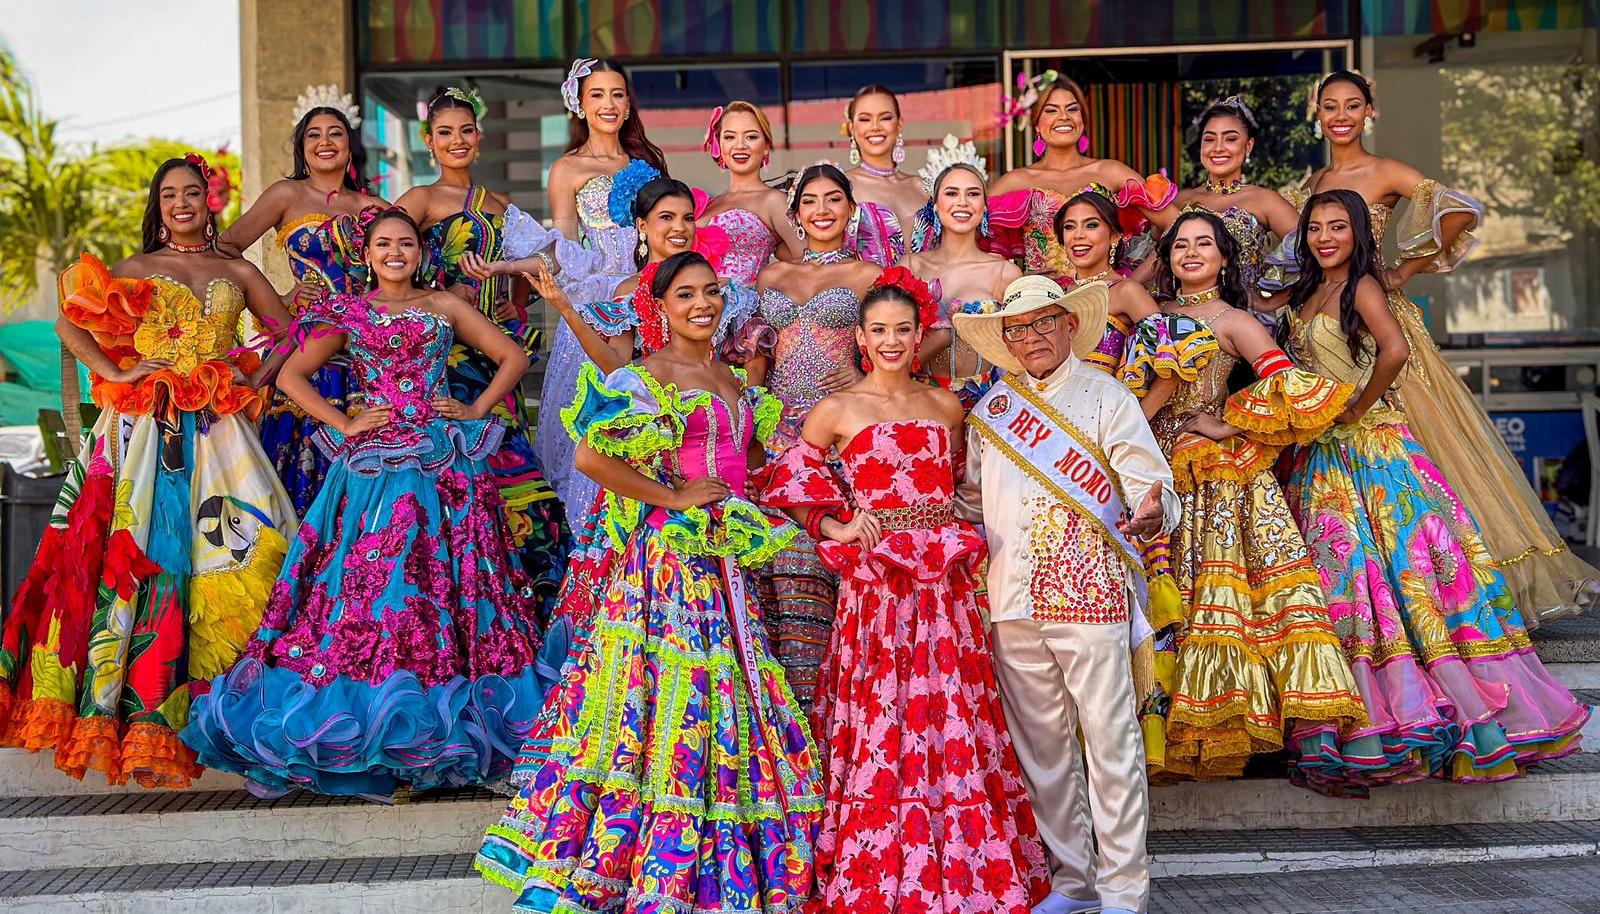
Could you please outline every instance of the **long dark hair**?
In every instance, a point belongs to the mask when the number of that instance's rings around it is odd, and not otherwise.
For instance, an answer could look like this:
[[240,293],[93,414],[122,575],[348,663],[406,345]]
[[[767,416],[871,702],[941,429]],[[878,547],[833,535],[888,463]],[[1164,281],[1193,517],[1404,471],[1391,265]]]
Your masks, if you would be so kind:
[[349,147],[349,165],[343,176],[343,185],[345,189],[361,192],[366,190],[368,182],[365,172],[367,154],[359,132],[353,128],[344,112],[336,108],[320,105],[307,111],[295,126],[293,134],[293,170],[287,177],[294,180],[306,180],[310,173],[305,151],[305,138],[311,122],[315,117],[325,114],[335,117],[345,130]]
[[[187,168],[198,178],[203,188],[209,190],[207,178],[201,166],[184,158],[170,158],[162,163],[155,172],[150,182],[147,203],[142,223],[142,249],[144,253],[153,253],[164,246],[159,233],[163,227],[160,200],[160,190],[165,177],[175,168]],[[215,220],[215,215],[202,203],[206,220]]]
[[[634,197],[631,209],[634,220],[646,220],[649,215],[662,200],[669,197],[675,197],[690,201],[691,208],[694,204],[693,192],[687,185],[680,181],[663,176],[651,180],[642,186]],[[636,247],[634,254],[636,266],[642,268],[648,257],[648,252],[641,254]]]
[[1197,210],[1182,213],[1162,236],[1157,246],[1157,282],[1161,298],[1172,300],[1178,297],[1180,287],[1171,268],[1172,251],[1179,229],[1188,222],[1198,220],[1205,222],[1211,227],[1220,253],[1225,262],[1218,279],[1219,297],[1230,305],[1239,306],[1248,305],[1238,256],[1239,252],[1237,243],[1220,218],[1211,212]]
[[[1297,314],[1323,284],[1325,279],[1323,268],[1311,252],[1307,229],[1313,208],[1334,204],[1345,210],[1349,219],[1353,243],[1347,280],[1339,295],[1339,324],[1355,364],[1360,364],[1367,359],[1362,336],[1368,329],[1355,304],[1357,288],[1362,278],[1371,276],[1383,289],[1384,281],[1379,254],[1372,234],[1369,211],[1363,198],[1356,192],[1346,189],[1332,189],[1310,196],[1300,216],[1295,251],[1301,273],[1290,290],[1288,307]],[[1276,336],[1281,348],[1288,348],[1290,334],[1289,321],[1280,321]]]
[[705,266],[708,270],[713,269],[708,259],[698,251],[689,250],[677,253],[668,257],[661,262],[652,280],[649,291],[654,299],[662,300],[669,290],[677,274],[686,268],[697,265]]
[[[643,160],[663,174],[668,172],[666,160],[661,150],[647,138],[631,81],[622,65],[610,59],[601,59],[593,62],[589,74],[579,81],[580,108],[583,86],[594,73],[614,72],[622,76],[628,105],[628,114],[619,131],[618,138],[623,151],[632,158]],[[569,119],[569,140],[566,152],[571,153],[583,146],[589,138],[590,130],[587,119],[572,115]]]
[[1108,197],[1096,191],[1087,190],[1070,197],[1055,213],[1052,220],[1055,240],[1059,243],[1063,243],[1063,227],[1067,211],[1074,206],[1084,203],[1091,204],[1110,230],[1113,245],[1111,263],[1114,269],[1126,245],[1117,244],[1121,239],[1120,223],[1116,207]]
[[793,186],[788,207],[788,214],[792,218],[797,214],[800,198],[809,184],[818,179],[825,179],[837,185],[842,189],[847,200],[852,206],[856,204],[849,179],[837,167],[825,161],[809,166],[801,171]]

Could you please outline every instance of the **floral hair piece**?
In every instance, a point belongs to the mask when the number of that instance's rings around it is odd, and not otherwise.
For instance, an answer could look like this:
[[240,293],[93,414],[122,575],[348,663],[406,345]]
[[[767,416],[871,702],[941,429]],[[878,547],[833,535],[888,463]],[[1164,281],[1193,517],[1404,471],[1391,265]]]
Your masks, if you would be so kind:
[[724,166],[718,134],[720,123],[724,113],[724,107],[719,105],[712,110],[708,123],[702,146],[702,150],[710,155],[714,162],[720,167]]
[[661,303],[654,295],[651,288],[661,265],[659,261],[646,264],[641,271],[638,283],[630,296],[638,321],[638,332],[643,348],[647,354],[664,348],[670,337]]
[[[1306,110],[1306,120],[1315,121],[1320,93],[1329,79],[1335,74],[1331,72],[1316,78],[1309,93]],[[1374,115],[1376,117],[1376,88],[1375,81],[1358,70],[1353,68],[1349,68],[1343,72],[1348,72],[1365,83],[1368,92],[1373,99]]]
[[622,226],[632,225],[634,219],[632,209],[636,197],[640,189],[650,181],[662,175],[658,170],[642,159],[634,159],[615,175],[607,201],[608,213],[615,224]]
[[441,94],[465,103],[473,110],[475,119],[482,120],[487,112],[487,106],[476,89],[472,88],[463,89],[458,87],[447,87]]
[[362,122],[360,106],[355,103],[350,93],[341,93],[337,84],[311,85],[298,96],[292,114],[293,123],[297,125],[309,112],[317,108],[331,108],[342,113],[352,128],[358,128]]
[[1030,80],[1025,73],[1019,72],[1017,78],[1018,93],[1015,97],[1003,97],[997,120],[997,127],[1006,127],[1025,117],[1027,113],[1049,87],[1062,78],[1058,70],[1048,69]]
[[579,86],[582,79],[593,72],[593,67],[599,62],[595,59],[587,58],[579,58],[574,61],[569,70],[567,77],[560,86],[560,91],[566,108],[575,115],[581,115],[581,103],[579,97]]
[[885,269],[872,284],[872,288],[893,286],[908,294],[917,305],[919,325],[926,328],[939,320],[938,303],[927,284],[906,267],[898,265]]
[[935,148],[929,152],[926,165],[918,172],[926,193],[930,196],[934,193],[938,181],[948,169],[958,166],[968,167],[987,180],[986,159],[978,154],[975,144],[970,141],[960,142],[954,134],[947,134],[940,147]]

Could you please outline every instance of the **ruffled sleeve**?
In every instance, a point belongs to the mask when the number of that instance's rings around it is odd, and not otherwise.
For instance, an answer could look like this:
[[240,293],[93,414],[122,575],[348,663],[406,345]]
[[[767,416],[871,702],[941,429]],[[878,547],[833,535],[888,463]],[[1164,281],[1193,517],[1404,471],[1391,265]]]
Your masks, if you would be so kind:
[[893,265],[903,257],[906,249],[903,229],[895,213],[887,207],[872,203],[860,203],[845,242],[846,247],[854,250],[859,258],[885,268]]
[[1147,177],[1142,181],[1130,177],[1122,189],[1117,192],[1114,202],[1117,208],[1122,231],[1125,236],[1137,235],[1144,231],[1149,222],[1141,210],[1158,211],[1167,208],[1176,198],[1179,189],[1162,172]]
[[133,336],[154,295],[153,283],[146,280],[113,277],[107,267],[93,255],[86,253],[59,276],[58,287],[62,314],[72,325],[88,332],[112,360],[116,362],[122,348],[133,354]]
[[504,256],[509,259],[523,259],[542,252],[551,256],[558,266],[556,280],[571,301],[580,307],[587,303],[611,300],[620,281],[616,275],[605,272],[603,254],[576,241],[568,239],[558,229],[543,226],[538,220],[513,205],[506,210],[502,245]]
[[1143,397],[1160,377],[1175,377],[1185,382],[1196,381],[1200,370],[1221,350],[1217,339],[1205,325],[1188,316],[1157,313],[1140,321],[1129,335],[1122,370],[1122,381],[1138,396]]
[[729,364],[742,365],[755,354],[754,348],[747,350],[743,347],[748,344],[749,337],[745,332],[745,326],[754,320],[765,326],[765,322],[759,319],[759,297],[754,288],[729,279],[724,288],[724,307],[721,322],[712,343],[723,360]]
[[[767,448],[775,438],[782,416],[783,405],[781,400],[764,387],[747,387],[744,396],[752,411],[753,419],[753,434],[755,441]],[[742,382],[745,378],[742,371],[735,369]]]
[[1021,189],[989,197],[987,203],[987,212],[990,229],[989,235],[980,239],[980,245],[986,252],[998,254],[1012,260],[1020,260],[1025,254],[1025,228],[1031,207],[1033,191],[1029,189]]
[[1218,442],[1193,433],[1184,435],[1174,447],[1171,460],[1177,487],[1181,492],[1201,483],[1223,479],[1245,484],[1271,467],[1285,446],[1308,443],[1333,426],[1356,392],[1355,387],[1295,368],[1286,368],[1260,380],[1230,397],[1224,408],[1223,420],[1240,429],[1242,433]]
[[[1431,179],[1423,179],[1412,192],[1410,208],[1401,224],[1397,238],[1399,255],[1402,260],[1432,259],[1424,272],[1447,272],[1465,259],[1478,242],[1473,230],[1482,224],[1485,209],[1480,202],[1460,191],[1448,188]],[[1447,250],[1443,246],[1442,223],[1445,217],[1465,212],[1473,217],[1471,225],[1457,236]]]
[[1282,292],[1293,286],[1300,276],[1301,268],[1296,251],[1299,237],[1298,228],[1292,230],[1271,250],[1265,256],[1257,280],[1257,286],[1260,291],[1269,296]]
[[827,455],[823,449],[802,439],[780,454],[773,462],[760,498],[761,502],[770,507],[832,509],[829,513],[834,513],[848,505],[848,500],[837,478],[827,464]]

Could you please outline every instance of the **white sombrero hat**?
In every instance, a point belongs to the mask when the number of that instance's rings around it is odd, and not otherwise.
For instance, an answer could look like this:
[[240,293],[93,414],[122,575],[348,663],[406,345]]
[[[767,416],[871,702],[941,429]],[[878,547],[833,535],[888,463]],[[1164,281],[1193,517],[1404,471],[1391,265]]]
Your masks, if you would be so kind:
[[952,318],[957,335],[975,349],[983,358],[1007,371],[1020,373],[1025,369],[1010,352],[1002,336],[1003,318],[1023,315],[1055,305],[1078,316],[1079,327],[1072,341],[1072,353],[1081,359],[1096,349],[1102,340],[1107,323],[1109,287],[1103,282],[1086,283],[1066,290],[1049,278],[1037,275],[1022,276],[1007,286],[1001,300],[990,310],[979,313],[956,313]]

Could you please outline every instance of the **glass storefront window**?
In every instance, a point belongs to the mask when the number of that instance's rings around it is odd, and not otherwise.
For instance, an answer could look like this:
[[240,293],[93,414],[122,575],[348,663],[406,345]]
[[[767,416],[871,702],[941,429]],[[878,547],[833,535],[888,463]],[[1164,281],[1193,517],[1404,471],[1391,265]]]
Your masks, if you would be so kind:
[[782,12],[778,0],[591,0],[577,5],[579,32],[578,55],[596,57],[644,58],[664,56],[713,56],[775,54],[781,45]]
[[780,175],[790,168],[789,153],[783,148],[788,133],[781,93],[781,72],[777,64],[755,64],[726,67],[661,68],[636,67],[630,70],[639,106],[645,118],[648,135],[666,154],[671,176],[716,195],[726,187],[727,178],[701,149],[712,109],[734,99],[752,102],[762,108],[772,126],[776,148],[765,174],[772,176]]
[[1146,0],[1136,3],[1101,0],[1007,0],[1007,47],[1052,49],[1141,46],[1286,39],[1344,38],[1353,33],[1352,4],[1343,0],[1280,0],[1270,3],[1198,3],[1191,0]]
[[879,50],[910,51],[965,51],[996,48],[999,44],[999,0],[877,0],[871,3],[860,0],[795,0],[790,4],[791,51],[802,54],[832,54]]
[[1464,344],[1600,342],[1600,180],[1600,74],[1595,29],[1477,32],[1470,47],[1446,41],[1442,61],[1418,59],[1415,36],[1376,39],[1380,119],[1373,150],[1399,157],[1430,177],[1470,194],[1484,204],[1487,212],[1472,256],[1460,269],[1441,277],[1418,277],[1416,292],[1433,298],[1434,330]]
[[565,37],[567,0],[358,0],[356,20],[358,57],[369,64],[388,65],[421,64],[455,61],[501,61],[559,59],[568,56]]

